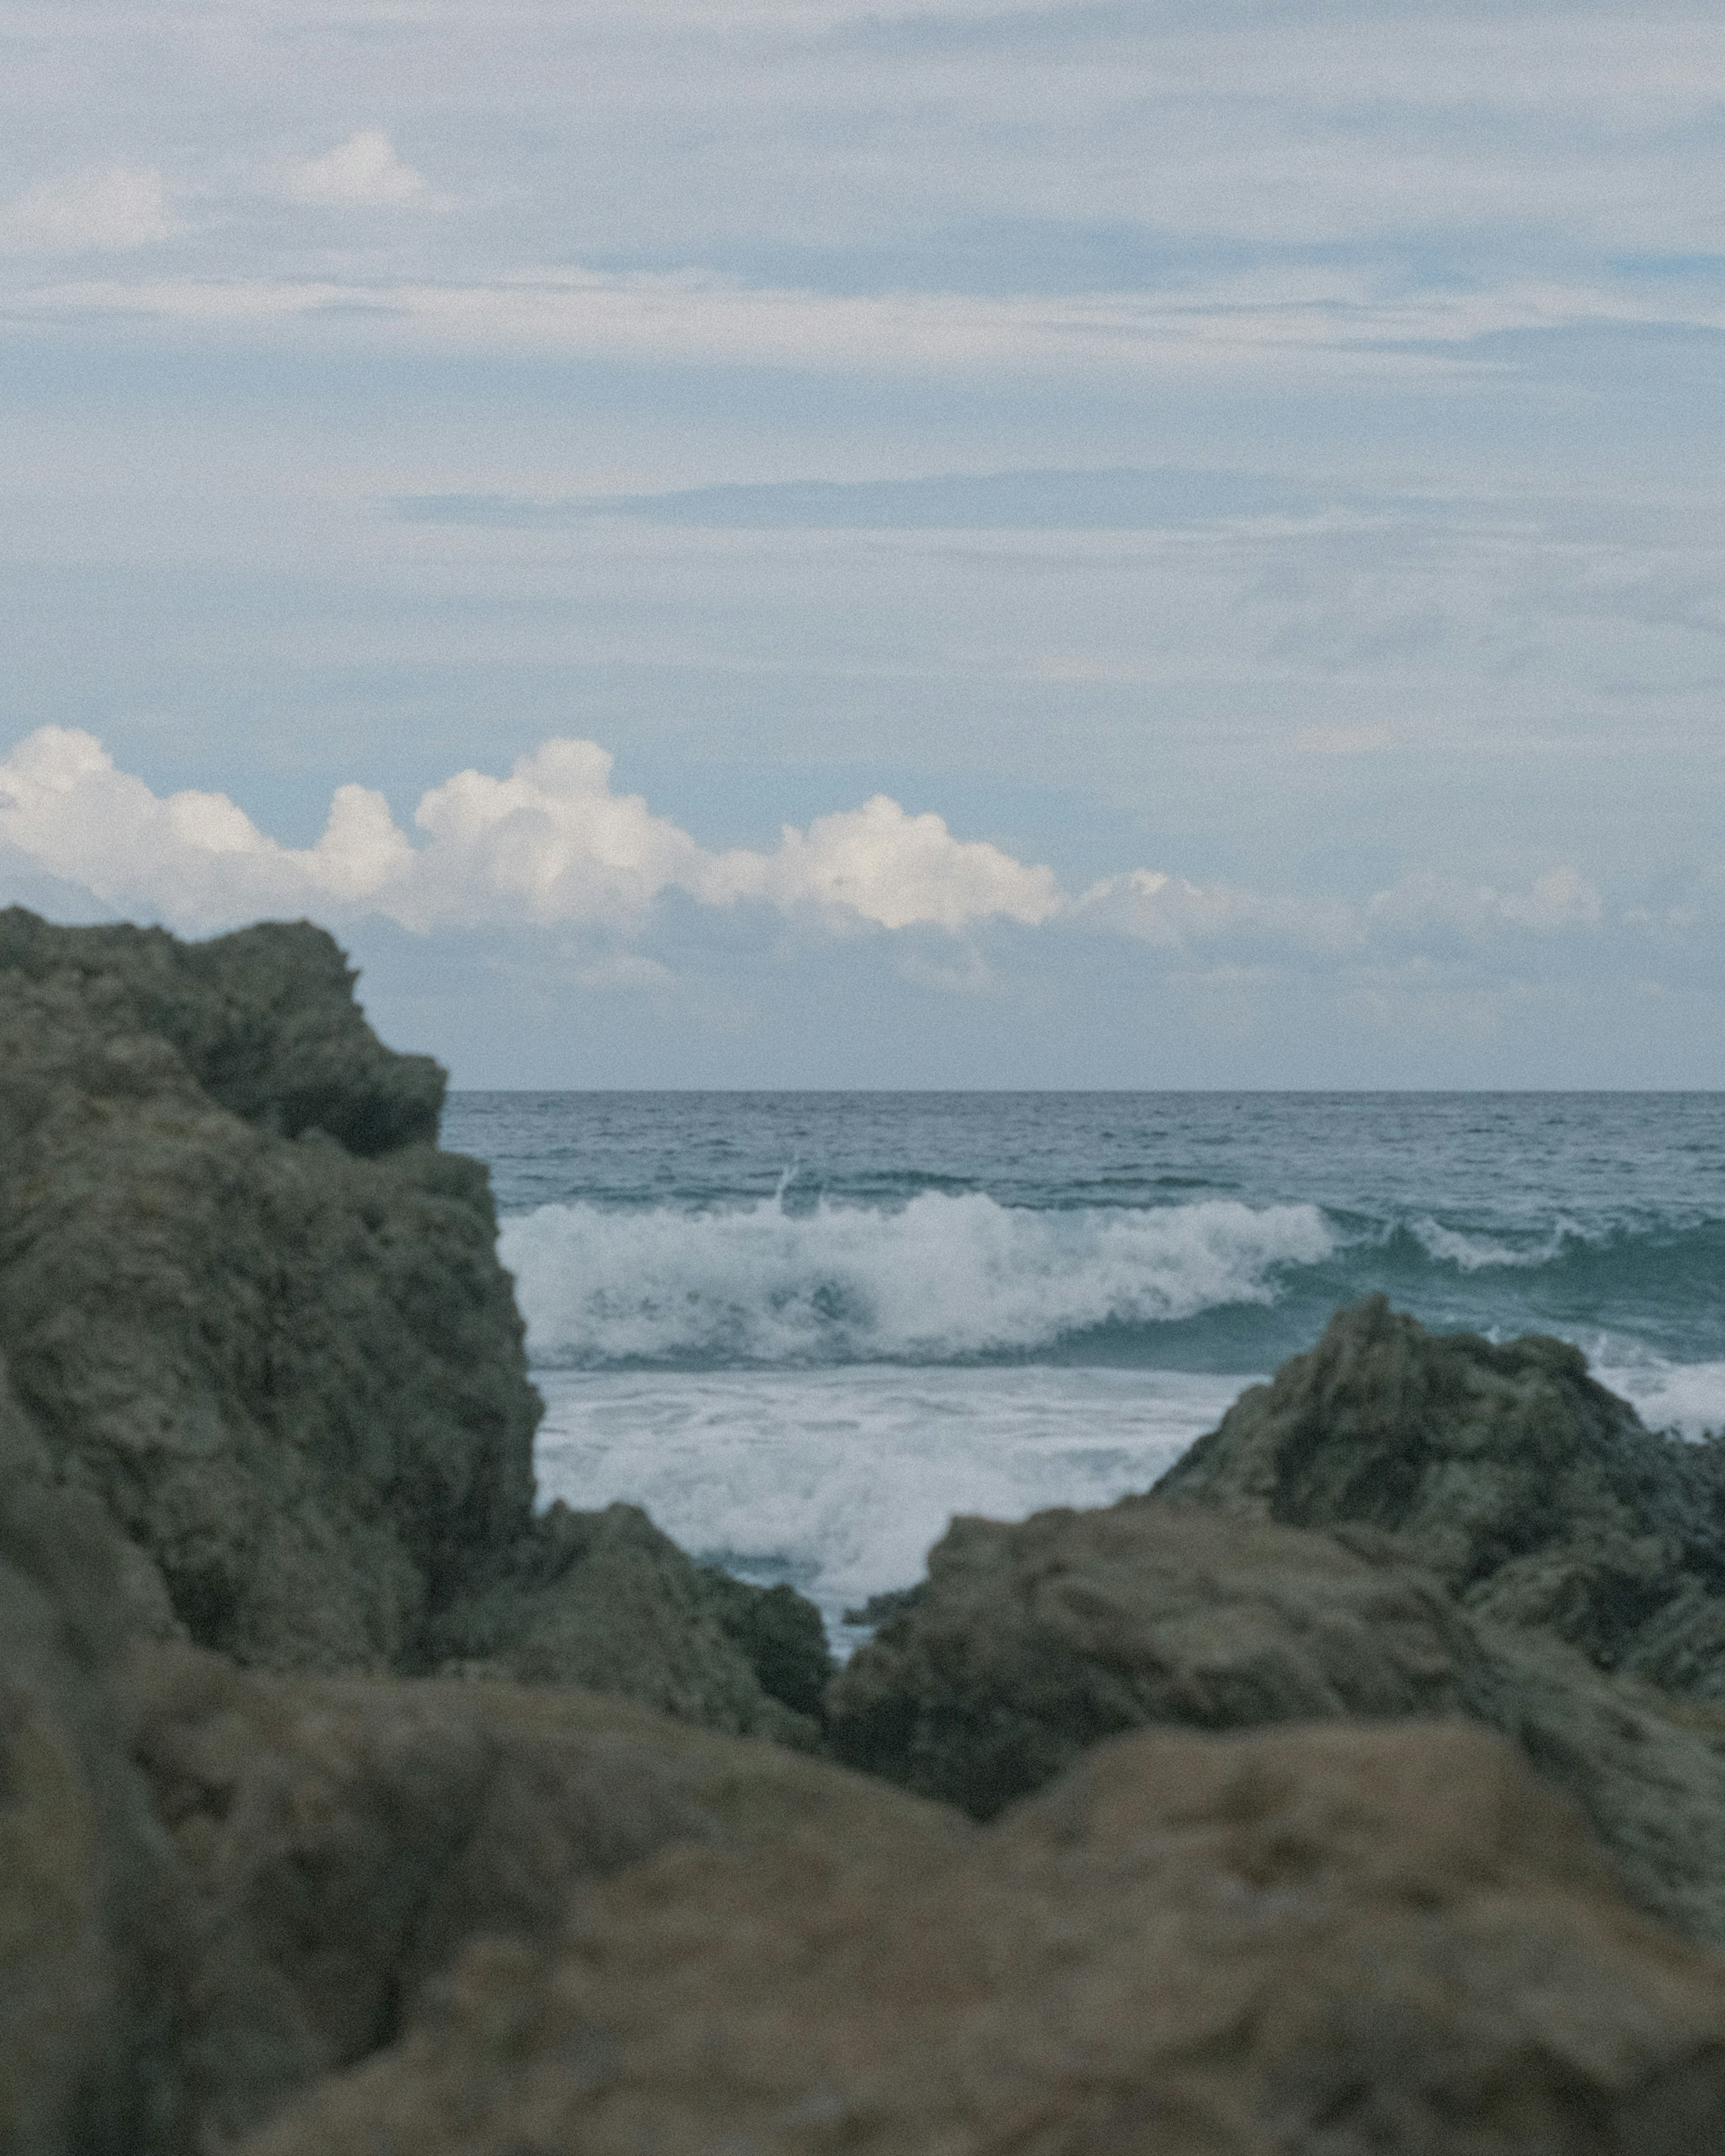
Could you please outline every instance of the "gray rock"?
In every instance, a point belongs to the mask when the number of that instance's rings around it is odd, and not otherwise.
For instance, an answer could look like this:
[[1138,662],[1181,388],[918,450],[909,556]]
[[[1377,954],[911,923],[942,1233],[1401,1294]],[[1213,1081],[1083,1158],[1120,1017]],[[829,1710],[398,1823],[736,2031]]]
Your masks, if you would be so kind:
[[718,1727],[814,1741],[811,1711],[828,1673],[816,1612],[785,1590],[762,1591],[706,1573],[641,1520],[625,1528],[608,1515],[533,1517],[532,1439],[538,1413],[483,1167],[434,1146],[444,1075],[427,1058],[395,1056],[374,1038],[352,998],[353,978],[333,941],[311,925],[267,924],[198,946],[134,927],[57,929],[16,908],[0,915],[0,1345],[60,1480],[98,1498],[131,1544],[139,1594],[167,1594],[146,1629],[176,1630],[255,1667],[420,1671],[449,1660],[622,1691]]
[[421,1991],[475,1936],[542,1939],[555,1935],[575,1888],[680,1843],[752,1851],[804,1835],[838,1851],[947,1851],[967,1837],[958,1816],[773,1745],[719,1738],[618,1700],[563,1687],[301,1676],[252,1671],[170,1637],[165,1593],[91,1496],[57,1484],[49,1448],[10,1392],[0,1366],[0,2147],[10,2156],[215,2156],[314,2082],[394,2039]]
[[536,1683],[574,1684],[622,1694],[680,1718],[740,1734],[772,1737],[807,1749],[818,1743],[819,1701],[832,1668],[818,1611],[788,1589],[757,1589],[693,1562],[637,1507],[619,1503],[597,1512],[576,1512],[558,1502],[538,1519],[494,1584],[438,1614],[428,1630],[429,1666]]
[[828,1696],[829,1742],[837,1757],[985,1818],[1061,1773],[1087,1746],[1117,1732],[1158,1722],[1215,1729],[1348,1715],[1382,1719],[1456,1711],[1463,1671],[1480,1654],[1474,1633],[1439,1581],[1414,1568],[1260,1519],[1163,1506],[1140,1497],[1099,1511],[1050,1510],[1017,1525],[959,1517],[930,1553],[928,1577],[916,1599],[882,1625],[834,1681]]
[[55,988],[95,1016],[107,1035],[158,1036],[172,1044],[207,1096],[244,1118],[290,1137],[320,1127],[354,1153],[370,1156],[412,1144],[435,1144],[445,1075],[431,1058],[388,1051],[371,1031],[352,995],[355,977],[332,938],[309,924],[264,923],[201,944],[183,943],[162,930],[128,927],[59,929],[18,906],[0,911],[0,973]]
[[390,2049],[318,2087],[244,2145],[244,2156],[1687,2156],[1716,2146],[1725,2101],[1725,1969],[1631,1912],[1578,1817],[1502,1741],[1464,1725],[1330,1723],[1230,1738],[1153,1732],[1099,1746],[1052,1788],[956,1850],[883,1842],[866,1853],[793,1838],[749,1855],[685,1845],[578,1892],[562,1935],[543,1944],[475,1943]]
[[95,1501],[54,1486],[46,1448],[12,1395],[0,1365],[0,2145],[12,2156],[129,2156],[156,2148],[172,2125],[176,1981],[189,1950],[176,1864],[126,1754],[108,1681],[125,1642],[128,1599],[118,1578],[116,1541]]
[[570,1688],[475,1681],[399,1681],[251,1673],[197,1650],[149,1645],[135,1653],[121,1683],[133,1756],[177,1852],[199,1922],[173,2061],[181,2116],[193,2143],[222,2145],[276,2111],[296,2089],[359,2061],[399,2036],[425,1990],[475,1937],[543,1943],[557,1937],[574,1892],[675,1845],[756,1852],[800,1836],[853,1857],[889,1848],[901,1859],[945,1856],[968,1839],[957,1815],[773,1745],[740,1742],[675,1722],[625,1702]]
[[0,1345],[64,1481],[93,1492],[162,1572],[177,1618],[195,1638],[254,1662],[311,1668],[388,1667],[410,1651],[428,1612],[526,1532],[532,1499],[531,1445],[536,1413],[482,1168],[422,1145],[363,1159],[316,1129],[291,1140],[243,1119],[206,1095],[177,1050],[160,1034],[121,1030],[112,1012],[58,978],[38,984],[14,973],[0,982]]
[[[1472,1609],[1502,1620],[1558,1633],[1607,1667],[1641,1668],[1725,1698],[1725,1665],[1706,1665],[1695,1644],[1711,1622],[1700,1604],[1725,1591],[1725,1445],[1648,1432],[1631,1407],[1590,1378],[1579,1349],[1537,1335],[1497,1346],[1475,1334],[1433,1335],[1376,1296],[1337,1314],[1316,1348],[1285,1363],[1269,1385],[1250,1388],[1157,1484],[1158,1497],[1205,1502],[1313,1528],[1357,1523],[1394,1532],[1418,1562],[1439,1573]],[[1680,1603],[1687,1649],[1671,1636]]]
[[[1480,1342],[1436,1342],[1369,1307],[1340,1318],[1325,1339],[1348,1383],[1323,1389],[1323,1358],[1307,1356],[1232,1410],[1192,1475],[1168,1476],[1154,1493],[1094,1512],[1053,1511],[1015,1525],[960,1519],[931,1553],[927,1581],[835,1680],[828,1694],[829,1740],[837,1756],[985,1818],[1060,1773],[1086,1748],[1114,1732],[1150,1724],[1234,1729],[1301,1720],[1466,1714],[1507,1733],[1589,1815],[1639,1904],[1695,1937],[1725,1948],[1725,1717],[1708,1697],[1679,1698],[1620,1671],[1609,1676],[1563,1635],[1600,1649],[1599,1625],[1563,1622],[1582,1604],[1536,1605],[1502,1594],[1506,1566],[1472,1578],[1455,1555],[1485,1539],[1480,1522],[1509,1517],[1540,1465],[1564,1499],[1546,1505],[1553,1574],[1579,1567],[1586,1522],[1615,1503],[1604,1464],[1554,1417],[1562,1384],[1636,1456],[1687,1464],[1673,1443],[1626,1424],[1552,1343],[1518,1343],[1473,1383]],[[1675,1537],[1666,1539],[1659,1614],[1629,1639],[1649,1665],[1670,1666],[1703,1695],[1715,1679],[1702,1663],[1720,1604],[1684,1565]],[[1427,1350],[1461,1373],[1455,1389],[1476,1419],[1446,1426],[1425,1383]],[[1268,1517],[1301,1507],[1347,1516],[1327,1534]],[[1358,1522],[1373,1491],[1396,1534]],[[1449,1578],[1414,1560],[1426,1549],[1450,1560]],[[1302,1412],[1311,1391],[1332,1404],[1333,1419]],[[1384,1466],[1385,1455],[1415,1464],[1399,1477]],[[1279,1474],[1301,1500],[1283,1503]]]

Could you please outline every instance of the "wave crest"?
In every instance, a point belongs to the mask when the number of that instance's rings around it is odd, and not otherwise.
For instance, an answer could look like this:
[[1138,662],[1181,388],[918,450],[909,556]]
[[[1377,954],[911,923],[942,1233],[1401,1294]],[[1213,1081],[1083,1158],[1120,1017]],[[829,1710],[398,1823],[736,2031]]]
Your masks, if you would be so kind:
[[861,1361],[934,1362],[1040,1351],[1105,1327],[1178,1321],[1209,1308],[1275,1300],[1278,1268],[1319,1263],[1336,1249],[1336,1237],[1315,1204],[1255,1208],[1223,1199],[1165,1208],[1043,1211],[1003,1206],[985,1194],[922,1194],[896,1211],[825,1203],[808,1212],[788,1213],[775,1200],[726,1211],[614,1210],[581,1202],[547,1205],[503,1224],[499,1251],[513,1274],[534,1360],[565,1368],[702,1363],[802,1364]]

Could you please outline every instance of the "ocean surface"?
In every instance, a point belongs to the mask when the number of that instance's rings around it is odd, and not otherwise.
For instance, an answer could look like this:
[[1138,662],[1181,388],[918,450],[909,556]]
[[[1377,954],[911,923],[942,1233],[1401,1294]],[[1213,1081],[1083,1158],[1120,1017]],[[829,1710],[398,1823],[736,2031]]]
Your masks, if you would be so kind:
[[955,1511],[1013,1517],[1053,1503],[1097,1504],[1147,1485],[1245,1387],[1316,1338],[1333,1308],[1376,1288],[1435,1327],[1555,1333],[1583,1347],[1601,1380],[1633,1400],[1650,1424],[1693,1433],[1725,1424],[1725,1095],[464,1093],[450,1096],[443,1142],[489,1163],[545,1416],[537,1447],[542,1495],[588,1507],[621,1498],[641,1503],[684,1546],[758,1581],[789,1580],[819,1602],[842,1646],[847,1608],[921,1575],[925,1552]]

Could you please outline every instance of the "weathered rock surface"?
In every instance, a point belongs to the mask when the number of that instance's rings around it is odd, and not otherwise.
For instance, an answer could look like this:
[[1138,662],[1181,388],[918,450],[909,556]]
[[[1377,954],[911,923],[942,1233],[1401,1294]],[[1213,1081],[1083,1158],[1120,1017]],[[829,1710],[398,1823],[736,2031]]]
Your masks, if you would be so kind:
[[[1455,1550],[1524,1501],[1553,1537],[1544,1553],[1554,1573],[1571,1566],[1584,1537],[1577,1522],[1614,1502],[1604,1478],[1618,1438],[1652,1495],[1646,1506],[1673,1512],[1692,1465],[1675,1440],[1654,1437],[1575,1370],[1555,1342],[1438,1342],[1371,1305],[1336,1321],[1322,1345],[1234,1409],[1189,1475],[1178,1466],[1153,1494],[1091,1512],[1050,1512],[1016,1525],[961,1519],[931,1553],[928,1577],[836,1679],[829,1693],[829,1743],[838,1757],[985,1817],[1053,1777],[1101,1736],[1146,1724],[1235,1728],[1306,1719],[1463,1712],[1505,1732],[1586,1810],[1640,1905],[1695,1936],[1725,1948],[1725,1717],[1713,1704],[1603,1671],[1563,1635],[1599,1640],[1599,1625],[1541,1625],[1527,1601],[1468,1592]],[[1654,1546],[1678,1583],[1666,1609],[1685,1619],[1701,1590],[1674,1535]],[[1476,1415],[1457,1438],[1428,1359]],[[1321,1373],[1337,1363],[1346,1378],[1333,1424],[1322,1419]],[[1596,1450],[1557,1416],[1566,1399],[1595,1417]],[[1323,1516],[1333,1533],[1283,1524],[1280,1511]],[[1399,1491],[1369,1526],[1364,1491]],[[1542,1463],[1560,1496],[1525,1497]],[[1282,1505],[1273,1478],[1279,1467],[1304,1498]],[[1446,1576],[1413,1560],[1426,1548],[1450,1559]]]
[[119,1555],[111,1531],[95,1500],[55,1488],[45,1449],[13,1398],[0,1365],[0,2145],[12,2156],[128,2156],[151,2145],[162,2117],[172,2112],[173,1997],[186,1945],[173,1855],[127,1759],[106,1684],[124,1641],[126,1596],[116,1589]]
[[909,1874],[963,1845],[968,1830],[957,1815],[770,1744],[746,1743],[677,1723],[624,1702],[572,1689],[478,1682],[311,1679],[249,1672],[193,1649],[146,1647],[124,1681],[133,1756],[159,1818],[171,1831],[203,1943],[189,1984],[177,2064],[182,2111],[203,2142],[224,2143],[316,2077],[360,2059],[398,2035],[424,1986],[472,1937],[543,1940],[556,1935],[576,1887],[638,1863],[670,1844],[755,1851],[798,1835],[847,1858],[889,1858]]
[[616,1503],[599,1512],[576,1512],[558,1502],[538,1519],[502,1578],[432,1620],[425,1652],[430,1666],[538,1683],[575,1684],[623,1694],[681,1718],[742,1734],[767,1736],[806,1748],[818,1743],[820,1697],[833,1669],[819,1611],[787,1587],[761,1590],[694,1563],[636,1507]]
[[1433,1335],[1376,1296],[1337,1314],[1315,1348],[1286,1363],[1267,1387],[1252,1387],[1159,1482],[1159,1497],[1199,1501],[1312,1528],[1354,1522],[1391,1532],[1482,1615],[1558,1633],[1605,1666],[1639,1670],[1666,1685],[1725,1697],[1725,1442],[1691,1443],[1646,1430],[1632,1408],[1591,1379],[1578,1348],[1537,1335],[1497,1346],[1474,1334]]
[[244,2156],[629,2156],[751,2150],[757,2156],[1686,2156],[1715,2144],[1725,2104],[1725,1967],[1673,1941],[1628,1908],[1573,1809],[1543,1788],[1507,1743],[1465,1725],[1327,1725],[1234,1738],[1140,1734],[1103,1747],[956,1856],[908,1877],[893,1850],[855,1856],[797,1839],[749,1857],[684,1846],[580,1894],[555,1945],[477,1944],[393,2048],[314,2091],[245,2144]]
[[392,1052],[376,1039],[352,995],[353,976],[331,938],[302,924],[264,923],[202,944],[185,944],[162,930],[121,926],[65,930],[18,907],[0,911],[0,975],[13,974],[80,1008],[106,1038],[157,1036],[171,1044],[204,1093],[241,1117],[289,1137],[317,1127],[360,1156],[435,1142],[446,1081],[432,1058]]
[[1215,1729],[1350,1714],[1378,1719],[1459,1711],[1464,1671],[1481,1658],[1474,1631],[1438,1581],[1411,1567],[1266,1521],[1133,1500],[1098,1511],[1050,1510],[1016,1525],[960,1517],[930,1554],[927,1583],[916,1599],[883,1625],[834,1681],[829,1695],[829,1740],[839,1758],[986,1817],[1054,1777],[1100,1738],[1153,1722]]
[[0,2147],[10,2156],[213,2156],[312,2082],[394,2037],[422,1986],[472,1937],[542,1938],[555,1933],[573,1888],[677,1842],[749,1850],[795,1833],[863,1856],[886,1848],[907,1871],[960,1844],[970,1831],[957,1815],[781,1748],[691,1728],[618,1699],[567,1688],[265,1674],[160,1635],[172,1629],[161,1579],[90,1493],[60,1486],[50,1449],[11,1392],[0,1363]]
[[421,1671],[453,1659],[622,1690],[719,1727],[813,1740],[809,1709],[828,1672],[814,1611],[798,1603],[803,1648],[789,1651],[785,1596],[714,1580],[644,1523],[625,1533],[611,1514],[534,1519],[531,1442],[538,1408],[481,1166],[434,1147],[443,1075],[427,1059],[393,1055],[364,1024],[341,952],[321,930],[275,923],[189,947],[157,930],[54,928],[16,908],[0,915],[0,1346],[61,1480],[98,1497],[166,1590],[160,1624],[256,1666]]

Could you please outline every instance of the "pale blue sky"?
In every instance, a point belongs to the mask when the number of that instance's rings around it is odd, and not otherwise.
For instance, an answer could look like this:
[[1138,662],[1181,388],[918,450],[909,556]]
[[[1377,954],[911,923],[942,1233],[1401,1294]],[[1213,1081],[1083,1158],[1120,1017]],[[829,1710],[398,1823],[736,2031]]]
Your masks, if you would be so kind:
[[1725,334],[1725,20],[1715,8],[875,0],[204,0],[0,4],[0,891],[70,918],[126,913],[203,932],[266,911],[313,913],[353,948],[382,1030],[485,1084],[1717,1085],[1725,919],[1720,845]]

